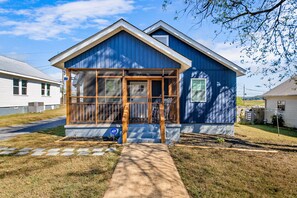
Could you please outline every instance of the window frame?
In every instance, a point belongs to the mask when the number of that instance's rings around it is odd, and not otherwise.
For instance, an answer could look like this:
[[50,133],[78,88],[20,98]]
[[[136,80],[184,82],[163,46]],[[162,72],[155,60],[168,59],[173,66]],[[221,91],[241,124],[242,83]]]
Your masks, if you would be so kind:
[[51,86],[48,82],[46,85],[46,96],[50,96],[51,95],[50,92],[50,88]]
[[[286,109],[286,101],[284,100],[277,100],[276,104],[277,108],[277,111],[282,112],[284,112]],[[279,107],[279,105],[283,105],[285,107],[283,109],[285,110],[281,110]]]
[[[22,79],[21,82],[21,95],[28,95],[28,91],[27,93],[28,89],[27,91],[28,85],[28,80],[26,80]],[[26,86],[23,86],[23,83],[24,81]],[[25,94],[23,91],[24,87],[26,91],[25,90]]]
[[[191,78],[190,89],[191,87],[191,102],[194,103],[200,103],[198,102],[202,103],[205,103],[207,100],[207,91],[206,87],[207,79],[205,78]],[[205,95],[204,100],[198,101],[194,101],[193,98],[193,90],[192,88],[193,80],[204,80],[205,84],[204,82]]]
[[[13,95],[20,95],[20,79],[16,78],[13,78],[13,91]],[[17,87],[15,84],[15,80],[17,80],[18,84]],[[15,90],[15,88],[17,88],[18,92],[16,93],[14,92]]]
[[[41,96],[46,96],[46,93],[45,95],[46,92],[45,93],[46,90],[46,83],[41,83]],[[44,84],[44,89],[43,87]]]
[[[152,35],[152,37],[162,43],[167,46],[169,46],[169,35]],[[166,40],[166,44],[157,39],[158,38],[164,38],[165,36]]]

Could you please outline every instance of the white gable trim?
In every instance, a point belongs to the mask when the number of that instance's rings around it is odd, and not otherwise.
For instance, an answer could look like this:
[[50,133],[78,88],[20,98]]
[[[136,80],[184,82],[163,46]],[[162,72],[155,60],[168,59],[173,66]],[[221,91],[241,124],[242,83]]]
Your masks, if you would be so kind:
[[64,63],[69,60],[82,53],[111,37],[122,30],[123,30],[134,36],[165,55],[172,59],[181,64],[181,73],[191,67],[192,61],[181,55],[165,45],[156,40],[142,31],[122,19],[117,22],[113,24],[105,29],[90,37],[72,47],[53,57],[49,60],[53,66],[60,68],[64,68]]
[[54,81],[44,79],[36,77],[25,75],[12,72],[11,72],[0,70],[0,73],[13,76],[18,77],[30,79],[39,81],[46,82],[54,84],[61,85],[62,83]]
[[246,70],[237,65],[211,50],[194,40],[181,32],[162,21],[159,21],[151,26],[144,30],[145,33],[149,34],[159,29],[162,29],[168,32],[174,36],[180,39],[189,45],[206,55],[220,63],[230,69],[236,72],[237,76],[241,76],[245,75]]

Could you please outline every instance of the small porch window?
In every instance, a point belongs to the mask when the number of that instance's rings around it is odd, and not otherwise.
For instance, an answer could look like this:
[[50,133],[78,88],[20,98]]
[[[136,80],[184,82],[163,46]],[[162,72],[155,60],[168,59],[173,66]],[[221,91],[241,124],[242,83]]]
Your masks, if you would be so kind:
[[152,37],[159,41],[167,46],[169,46],[169,36],[167,35],[153,35]]
[[194,102],[206,102],[206,79],[204,78],[192,78],[191,81],[191,101]]

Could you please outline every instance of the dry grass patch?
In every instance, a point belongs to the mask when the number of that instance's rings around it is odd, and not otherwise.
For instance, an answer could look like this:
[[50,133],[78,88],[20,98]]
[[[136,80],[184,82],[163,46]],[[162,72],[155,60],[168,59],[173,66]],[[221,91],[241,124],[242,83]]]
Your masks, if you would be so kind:
[[17,125],[26,124],[31,122],[49,119],[54,118],[60,116],[64,116],[65,114],[65,107],[62,107],[57,109],[51,110],[47,110],[41,113],[34,113],[16,114],[4,116],[0,116],[0,127],[5,127]]
[[296,153],[288,152],[282,152],[273,154],[267,153],[240,152],[204,149],[200,149],[180,147],[173,147],[169,149],[184,183],[188,191],[192,197],[297,197],[297,191],[296,185],[297,179],[297,170],[296,172],[297,157]]
[[107,188],[113,172],[120,155],[121,147],[115,144],[108,145],[96,144],[76,144],[56,142],[64,133],[64,127],[58,127],[56,128],[36,133],[21,135],[5,141],[0,141],[0,146],[4,146],[20,148],[28,147],[33,148],[70,148],[85,147],[89,148],[96,147],[117,147],[118,151],[111,153],[107,153],[102,156],[73,156],[69,157],[59,156],[48,156],[34,157],[29,155],[25,156],[0,156],[0,197],[87,197],[102,197]]
[[246,125],[236,124],[235,127],[235,137],[241,138],[241,139],[259,143],[259,142],[275,144],[283,144],[296,145],[297,147],[297,131],[287,129],[283,128],[280,129],[280,135],[277,134],[277,128],[272,126],[258,125]]

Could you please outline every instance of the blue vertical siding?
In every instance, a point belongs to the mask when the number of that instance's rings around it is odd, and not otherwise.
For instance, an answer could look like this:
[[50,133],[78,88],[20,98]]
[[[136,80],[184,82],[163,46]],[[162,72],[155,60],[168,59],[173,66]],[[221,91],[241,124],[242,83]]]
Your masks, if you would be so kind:
[[180,64],[136,38],[125,31],[121,31],[115,35],[85,52],[64,63],[66,68],[180,68]]
[[[181,87],[180,110],[180,119],[181,123],[234,123],[236,119],[236,73],[205,55],[168,33],[162,30],[158,30],[150,35],[169,35],[169,47],[192,61],[192,67],[186,71],[181,76]],[[191,102],[191,78],[207,78],[206,82],[207,90],[206,89],[207,98],[206,102]]]

